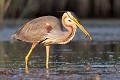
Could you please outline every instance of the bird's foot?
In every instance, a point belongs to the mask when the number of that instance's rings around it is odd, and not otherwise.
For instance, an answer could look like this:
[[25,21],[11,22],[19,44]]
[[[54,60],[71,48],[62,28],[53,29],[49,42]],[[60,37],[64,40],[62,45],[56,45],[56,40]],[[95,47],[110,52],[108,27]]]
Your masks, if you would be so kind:
[[25,69],[25,73],[28,74],[29,74],[28,65],[26,65]]
[[26,65],[25,69],[25,73],[29,74],[27,73],[29,73],[28,68],[28,61],[29,59],[26,55],[25,60]]

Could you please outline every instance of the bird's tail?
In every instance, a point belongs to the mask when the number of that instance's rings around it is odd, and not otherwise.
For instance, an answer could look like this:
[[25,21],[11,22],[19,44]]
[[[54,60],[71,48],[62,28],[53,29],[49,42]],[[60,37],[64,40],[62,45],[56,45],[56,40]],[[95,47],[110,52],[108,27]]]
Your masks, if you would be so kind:
[[16,34],[14,34],[11,36],[11,40],[15,40],[22,41],[19,39],[17,39]]
[[11,37],[12,41],[13,40],[17,39],[15,37],[15,35],[14,33]]

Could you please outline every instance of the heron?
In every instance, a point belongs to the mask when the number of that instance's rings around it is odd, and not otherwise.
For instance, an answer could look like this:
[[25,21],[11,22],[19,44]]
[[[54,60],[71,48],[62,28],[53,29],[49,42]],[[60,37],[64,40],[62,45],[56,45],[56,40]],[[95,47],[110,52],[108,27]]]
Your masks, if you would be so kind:
[[[65,44],[71,41],[75,35],[77,27],[81,29],[82,31],[86,36],[87,38],[88,36],[91,41],[92,39],[92,38],[85,28],[81,25],[75,16],[75,14],[74,13],[70,11],[66,11],[65,13],[64,11],[62,18],[62,22],[60,22],[59,19],[53,16],[44,16],[36,18],[28,22],[22,27],[12,35],[12,38],[26,42],[28,42],[32,43],[31,49],[29,51],[26,57],[25,56],[26,70],[28,66],[28,62],[30,55],[35,47],[40,43],[41,44],[45,46],[46,48],[46,69],[50,68],[49,67],[48,65],[49,61],[50,47],[53,44]],[[61,24],[62,23],[62,24],[66,30],[66,31],[63,30]]]

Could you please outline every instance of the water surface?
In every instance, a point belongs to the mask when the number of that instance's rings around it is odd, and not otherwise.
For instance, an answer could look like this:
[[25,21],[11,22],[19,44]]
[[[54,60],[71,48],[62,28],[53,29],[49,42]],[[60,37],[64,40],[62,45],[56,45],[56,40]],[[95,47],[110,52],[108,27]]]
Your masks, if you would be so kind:
[[88,39],[83,40],[84,34],[78,29],[75,37],[74,40],[67,44],[63,45],[52,45],[51,48],[50,59],[49,66],[50,68],[46,70],[45,67],[45,57],[46,59],[45,47],[41,45],[38,45],[33,51],[30,57],[29,64],[29,74],[25,74],[25,63],[24,61],[27,54],[32,44],[19,41],[12,41],[10,37],[21,25],[19,25],[16,27],[5,26],[0,28],[0,79],[4,79],[4,80],[8,79],[17,80],[15,79],[22,80],[30,80],[28,79],[35,80],[101,80],[120,80],[120,36],[119,38],[120,33],[120,29],[119,25],[114,26],[110,26],[102,25],[104,26],[94,25],[88,25],[84,24],[84,25],[93,38],[94,39],[93,41],[89,41]]

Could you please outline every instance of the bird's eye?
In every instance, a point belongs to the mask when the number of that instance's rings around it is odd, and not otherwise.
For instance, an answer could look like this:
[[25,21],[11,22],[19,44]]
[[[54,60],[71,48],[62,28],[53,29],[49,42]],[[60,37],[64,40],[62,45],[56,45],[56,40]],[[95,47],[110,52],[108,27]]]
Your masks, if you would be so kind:
[[67,20],[70,22],[71,22],[71,20]]

